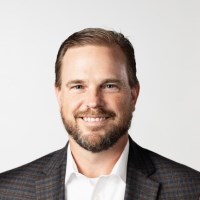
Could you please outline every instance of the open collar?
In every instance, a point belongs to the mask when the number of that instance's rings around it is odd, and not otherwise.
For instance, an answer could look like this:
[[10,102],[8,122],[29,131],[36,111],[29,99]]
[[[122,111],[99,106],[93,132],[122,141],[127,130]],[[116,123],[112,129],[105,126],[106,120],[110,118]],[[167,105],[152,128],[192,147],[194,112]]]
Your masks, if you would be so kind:
[[[139,199],[148,200],[156,200],[158,192],[159,187],[159,183],[151,179],[150,175],[154,174],[156,170],[153,163],[148,155],[147,151],[138,146],[129,136],[129,142],[130,142],[128,159],[127,170],[126,187],[125,196],[125,200],[141,200]],[[50,200],[64,200],[65,181],[65,177],[67,156],[67,149],[68,143],[64,148],[56,152],[52,157],[48,163],[44,166],[43,170],[43,174],[40,179],[36,181],[35,186],[36,184],[36,199],[39,200],[47,199]]]

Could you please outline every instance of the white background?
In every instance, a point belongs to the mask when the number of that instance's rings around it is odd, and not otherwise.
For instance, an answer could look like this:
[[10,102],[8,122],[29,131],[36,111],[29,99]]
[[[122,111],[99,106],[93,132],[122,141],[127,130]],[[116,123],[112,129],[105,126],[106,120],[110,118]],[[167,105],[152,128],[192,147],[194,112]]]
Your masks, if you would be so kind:
[[19,166],[60,148],[66,144],[67,136],[62,124],[54,92],[54,65],[57,52],[61,42],[74,32],[87,27],[100,27],[120,31],[129,37],[135,48],[138,76],[141,86],[141,91],[130,132],[135,141],[144,147],[196,169],[200,170],[200,78],[200,0],[194,0],[106,0],[85,0],[79,1],[73,0],[0,0],[0,172]]

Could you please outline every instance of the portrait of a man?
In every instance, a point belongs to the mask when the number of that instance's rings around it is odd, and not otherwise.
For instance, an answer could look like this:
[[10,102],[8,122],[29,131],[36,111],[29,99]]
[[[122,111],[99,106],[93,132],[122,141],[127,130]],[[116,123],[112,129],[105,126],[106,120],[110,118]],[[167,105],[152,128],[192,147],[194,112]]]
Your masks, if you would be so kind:
[[69,138],[65,147],[27,164],[12,170],[0,174],[0,200],[12,200],[16,199],[26,200],[41,199],[56,200],[94,199],[109,200],[157,200],[198,200],[200,197],[200,173],[195,170],[164,157],[140,146],[134,141],[129,132],[133,116],[140,91],[140,85],[137,74],[134,48],[129,39],[119,32],[98,28],[86,28],[70,35],[61,45],[58,52],[55,67],[55,91],[63,123]]

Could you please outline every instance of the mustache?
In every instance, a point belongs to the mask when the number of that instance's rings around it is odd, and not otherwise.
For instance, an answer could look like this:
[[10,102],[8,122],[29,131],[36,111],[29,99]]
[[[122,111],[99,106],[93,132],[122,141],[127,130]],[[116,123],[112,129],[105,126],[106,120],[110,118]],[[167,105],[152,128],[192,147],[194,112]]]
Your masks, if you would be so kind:
[[79,118],[91,116],[90,117],[94,116],[97,117],[106,117],[106,118],[110,117],[114,117],[117,115],[114,112],[103,108],[93,109],[88,108],[86,111],[78,111],[74,114],[75,118]]

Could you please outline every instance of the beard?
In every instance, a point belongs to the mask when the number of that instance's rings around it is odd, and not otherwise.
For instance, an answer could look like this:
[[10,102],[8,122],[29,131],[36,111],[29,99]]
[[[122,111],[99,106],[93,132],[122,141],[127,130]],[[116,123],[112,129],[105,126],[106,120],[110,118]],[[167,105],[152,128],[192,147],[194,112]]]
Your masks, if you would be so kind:
[[[102,127],[103,126],[90,127],[89,134],[84,134],[84,132],[78,125],[77,120],[83,117],[84,116],[99,116],[108,118],[108,120],[112,120],[114,119],[116,115],[114,112],[100,108],[93,110],[89,109],[83,112],[80,111],[75,113],[74,114],[75,121],[72,121],[65,118],[63,107],[61,109],[61,115],[64,126],[69,135],[83,148],[94,153],[97,153],[108,149],[118,142],[117,141],[124,135],[127,134],[129,128],[130,128],[132,117],[132,113],[131,111],[127,109],[127,111],[122,113],[122,119],[120,119],[116,122],[113,121],[113,123],[106,126],[106,125]],[[98,131],[100,131],[103,130],[105,134],[98,134]]]

